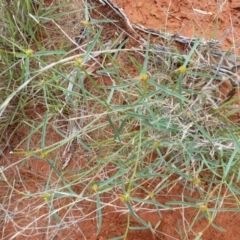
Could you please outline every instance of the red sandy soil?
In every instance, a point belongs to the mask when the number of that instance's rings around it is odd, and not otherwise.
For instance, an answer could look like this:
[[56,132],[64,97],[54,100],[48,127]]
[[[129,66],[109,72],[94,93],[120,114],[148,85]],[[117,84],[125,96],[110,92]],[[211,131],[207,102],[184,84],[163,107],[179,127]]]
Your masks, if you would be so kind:
[[160,0],[162,1],[154,0],[141,1],[127,0],[114,0],[115,3],[124,10],[132,23],[137,23],[142,25],[171,33],[178,33],[185,36],[192,37],[196,36],[206,38],[214,38],[222,41],[223,47],[224,49],[228,49],[232,47],[236,50],[239,50],[240,44],[240,1],[224,1],[204,0],[200,1],[192,0],[176,0],[172,1],[168,0]]
[[[238,39],[240,31],[240,1],[190,0],[144,0],[140,1],[136,0],[114,0],[122,8],[123,8],[132,23],[139,23],[142,25],[173,33],[179,33],[185,36],[202,36],[206,38],[214,37],[222,41],[224,50],[233,47],[238,53],[240,46],[240,39]],[[34,229],[24,230],[22,235],[17,236],[14,240],[27,239],[68,239],[79,240],[83,239],[96,240],[103,240],[119,236],[125,233],[127,219],[127,215],[123,213],[117,213],[113,207],[109,205],[103,209],[103,219],[102,228],[98,236],[95,235],[97,230],[96,221],[96,213],[91,213],[95,208],[94,203],[90,204],[86,202],[76,210],[72,211],[72,219],[80,217],[82,213],[89,215],[85,221],[79,221],[62,230],[56,231],[56,235],[43,232],[48,229],[47,219],[41,219]],[[149,222],[154,226],[161,221],[155,235],[149,231],[134,231],[130,230],[127,238],[128,240],[175,239],[181,239],[177,231],[188,227],[192,222],[198,209],[190,208],[162,211],[161,219],[157,213],[140,211],[138,213],[144,221]],[[50,169],[48,163],[42,160],[30,159],[26,167],[18,173],[16,169],[9,173],[9,176],[19,174],[25,180],[24,184],[21,182],[12,183],[18,191],[31,192],[44,190],[45,182]],[[222,231],[217,230],[211,226],[203,233],[202,240],[210,240],[214,239],[223,240],[240,240],[240,213],[223,212],[216,214],[215,223],[226,230]],[[21,195],[15,194],[13,200],[17,203],[8,210],[14,212],[16,209],[21,212],[28,205],[35,209],[34,214],[30,220],[24,216],[19,216],[19,225],[24,227],[28,225],[33,218],[37,218],[49,212],[49,207],[47,203],[40,209],[36,208],[43,203],[46,199],[34,198],[30,199]],[[179,197],[183,192],[190,197],[197,197],[195,193],[189,193],[184,187],[184,183],[178,182],[171,190],[170,194],[166,190],[160,193],[155,197],[157,201],[164,204],[169,201],[180,201]],[[1,239],[9,239],[15,232],[15,228],[10,219],[8,223],[0,232]],[[197,221],[193,228],[196,233],[203,230],[207,223],[205,219]],[[52,144],[62,138],[57,135],[52,135],[52,131],[49,128],[49,138],[47,144]],[[1,165],[6,165],[17,161],[19,159],[14,156],[10,157],[7,155],[8,160],[2,160]],[[22,136],[26,135],[28,130],[19,128],[18,135]],[[77,168],[81,167],[72,161],[68,168]],[[2,192],[9,188],[4,183],[0,183]],[[60,205],[71,203],[71,200],[63,200],[58,203]],[[14,136],[10,142],[14,145],[18,140],[18,136]],[[106,194],[104,202],[111,201],[112,197]],[[134,219],[131,219],[131,225],[139,225]],[[193,234],[189,234],[186,239],[194,239]],[[124,203],[120,201],[114,205],[124,206]],[[139,197],[142,194],[142,198],[146,197],[144,193],[139,193]],[[159,182],[152,182],[152,188]],[[76,187],[75,191],[81,193],[81,190]],[[59,214],[62,216],[67,213],[63,211]],[[40,136],[35,136],[37,142]],[[56,182],[57,176],[52,177]],[[84,161],[84,157],[81,157],[81,161]]]

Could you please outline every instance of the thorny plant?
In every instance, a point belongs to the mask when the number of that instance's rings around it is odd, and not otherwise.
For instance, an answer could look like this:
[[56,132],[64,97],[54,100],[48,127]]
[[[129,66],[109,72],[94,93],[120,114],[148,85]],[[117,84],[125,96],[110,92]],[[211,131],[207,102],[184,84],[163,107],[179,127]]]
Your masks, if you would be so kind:
[[[165,235],[173,240],[177,238],[167,235],[161,227],[161,220],[154,226],[140,217],[139,213],[144,212],[156,213],[162,218],[162,211],[180,210],[182,215],[189,209],[195,210],[195,215],[191,222],[183,218],[177,231],[181,239],[190,234],[198,239],[209,226],[222,230],[214,221],[217,213],[223,211],[236,211],[239,204],[239,128],[228,119],[232,113],[230,101],[224,102],[219,93],[219,86],[222,81],[230,81],[216,71],[206,57],[212,58],[211,53],[202,48],[202,40],[196,40],[190,49],[180,53],[173,45],[171,41],[166,41],[166,46],[155,46],[151,44],[151,33],[146,40],[144,49],[142,42],[138,42],[140,48],[130,49],[127,44],[128,39],[133,38],[117,21],[119,17],[113,12],[104,18],[99,9],[85,2],[76,11],[63,4],[46,6],[40,1],[26,1],[19,8],[19,1],[1,1],[1,18],[4,28],[1,40],[1,103],[0,107],[1,127],[1,239],[13,239],[20,236],[33,237],[43,236],[48,239],[60,236],[65,231],[69,232],[66,238],[77,233],[81,239],[87,239],[87,234],[81,226],[94,219],[96,235],[101,233],[103,220],[106,216],[105,209],[127,216],[126,228],[122,234],[113,239],[127,238],[130,230],[150,230],[152,234],[158,236]],[[73,36],[62,27],[64,22],[80,15],[82,19],[77,22],[75,27],[81,29],[80,36]],[[179,183],[182,188],[182,194],[163,202],[161,196],[170,196]],[[206,226],[199,232],[195,232],[194,227],[202,217],[206,220]],[[115,29],[110,38],[106,38],[106,29]],[[9,4],[16,6],[16,12],[11,14]],[[62,38],[58,39],[52,37],[52,30]],[[76,2],[69,1],[73,7]],[[132,69],[138,73],[132,75]]]

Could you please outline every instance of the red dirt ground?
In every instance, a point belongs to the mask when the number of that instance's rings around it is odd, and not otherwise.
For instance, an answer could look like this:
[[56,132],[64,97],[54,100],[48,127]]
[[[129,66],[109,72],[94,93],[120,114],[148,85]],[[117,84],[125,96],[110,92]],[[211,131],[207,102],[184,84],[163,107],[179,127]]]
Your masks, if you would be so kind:
[[[144,0],[140,1],[136,0],[113,0],[126,12],[132,23],[139,23],[142,25],[173,33],[179,33],[185,36],[191,37],[196,35],[208,38],[212,36],[222,41],[224,50],[233,47],[238,53],[240,48],[240,40],[238,37],[240,33],[240,1],[190,0]],[[68,239],[79,240],[83,239],[94,240],[103,240],[123,235],[125,230],[128,215],[117,213],[112,206],[108,206],[103,209],[103,220],[102,229],[99,235],[95,236],[97,230],[96,221],[96,215],[90,212],[95,208],[95,204],[86,203],[78,208],[86,214],[89,214],[87,221],[81,221],[76,223],[76,227],[72,224],[68,229],[60,230],[53,236],[45,232],[47,221],[46,219],[41,220],[37,230],[25,230],[23,234],[15,238],[15,240],[26,239]],[[193,234],[189,234],[188,237],[180,238],[177,232],[178,228],[183,229],[183,222],[186,229],[192,222],[198,209],[191,208],[163,211],[161,219],[158,214],[154,212],[149,212],[145,213],[140,211],[138,213],[144,221],[149,222],[154,226],[161,221],[155,235],[149,231],[130,231],[127,238],[129,240],[152,240],[188,239],[194,239]],[[9,172],[10,179],[12,174],[21,174],[21,179],[25,180],[24,184],[21,182],[12,183],[18,191],[28,191],[33,192],[44,188],[46,176],[49,172],[49,166],[47,162],[34,159],[30,159],[26,168],[19,172]],[[218,214],[214,222],[226,230],[223,232],[219,231],[212,227],[208,228],[204,233],[201,239],[206,240],[218,239],[219,240],[236,240],[240,239],[240,213],[223,212]],[[48,207],[47,203],[40,209],[36,208],[46,200],[42,199],[29,199],[25,196],[14,194],[16,205],[8,210],[14,212],[16,209],[21,212],[28,204],[35,208],[35,218],[46,214]],[[159,193],[156,197],[156,202],[165,203],[169,201],[180,201],[179,197],[183,192],[189,196],[194,197],[195,193],[189,193],[180,181],[171,190],[171,195],[166,191]],[[10,220],[4,229],[0,230],[0,235],[2,239],[10,239],[10,236],[14,235],[15,228]],[[207,223],[204,219],[197,221],[193,228],[195,232],[202,231]],[[62,139],[59,135],[53,135],[49,128],[49,138],[47,144],[49,145]],[[6,165],[15,162],[19,159],[14,156],[10,157],[6,154],[5,160],[1,160],[1,165]],[[21,220],[19,224],[24,227],[29,223],[25,216],[20,216]],[[26,136],[28,129],[18,129],[18,135]],[[12,144],[14,145],[19,141],[18,136],[12,137]],[[80,167],[72,161],[69,166],[72,169]],[[77,211],[73,211],[72,215],[72,219],[81,214]],[[111,196],[105,195],[105,202],[113,200]],[[1,183],[1,190],[8,189],[8,187]],[[133,226],[138,224],[134,219],[130,219]],[[124,203],[119,200],[118,206],[124,206]],[[82,191],[76,187],[75,191],[80,193]],[[142,198],[146,197],[143,192],[138,194],[142,194]],[[151,183],[152,187],[159,183]],[[68,204],[65,202],[59,202],[58,204]],[[27,237],[23,235],[28,234],[33,237]],[[40,136],[35,136],[36,142]],[[64,210],[59,215],[65,215]],[[35,183],[30,180],[34,177]],[[56,176],[51,177],[56,181]]]
[[137,23],[142,25],[171,33],[178,33],[182,35],[190,37],[197,36],[207,38],[214,38],[222,41],[223,49],[228,49],[233,46],[235,50],[239,51],[240,43],[240,1],[226,1],[222,0],[218,1],[212,0],[204,0],[200,1],[194,0],[164,0],[160,1],[156,0],[139,1],[129,0],[114,0],[114,2],[118,4],[119,7],[123,8],[132,23]]

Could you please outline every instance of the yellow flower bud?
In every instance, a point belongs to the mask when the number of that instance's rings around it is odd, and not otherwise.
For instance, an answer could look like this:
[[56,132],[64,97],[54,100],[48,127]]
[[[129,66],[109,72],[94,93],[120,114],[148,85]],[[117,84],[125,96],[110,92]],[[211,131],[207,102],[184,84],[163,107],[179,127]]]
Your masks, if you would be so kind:
[[25,53],[28,57],[32,57],[33,56],[33,52],[35,52],[31,49],[27,49],[25,52]]
[[187,68],[184,66],[182,66],[178,68],[177,71],[181,74],[185,74],[187,72]]
[[141,75],[140,73],[139,79],[144,82],[147,82],[149,78],[149,75],[146,73],[142,73]]
[[127,193],[125,194],[120,196],[121,201],[126,202],[128,202],[130,198],[128,194]]
[[89,27],[90,26],[90,22],[87,20],[83,20],[85,21],[82,21],[83,26],[85,27]]
[[91,189],[96,192],[98,191],[98,185],[97,184],[93,184],[92,188]]
[[205,212],[209,211],[208,210],[207,206],[203,205],[200,205],[199,209],[200,207],[200,211]]

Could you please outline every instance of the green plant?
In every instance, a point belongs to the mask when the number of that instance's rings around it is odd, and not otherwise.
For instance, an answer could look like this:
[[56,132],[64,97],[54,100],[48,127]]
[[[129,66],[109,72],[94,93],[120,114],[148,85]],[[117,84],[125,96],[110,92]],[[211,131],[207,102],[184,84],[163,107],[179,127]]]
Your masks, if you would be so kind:
[[[3,161],[1,169],[1,203],[3,239],[13,239],[19,236],[44,236],[49,239],[68,231],[86,240],[87,231],[82,230],[82,226],[94,220],[96,235],[101,235],[104,219],[111,212],[126,216],[125,230],[111,239],[127,239],[130,231],[139,231],[148,230],[154,235],[167,234],[160,228],[164,211],[186,211],[190,209],[193,213],[191,219],[179,220],[179,227],[176,231],[183,239],[189,235],[199,239],[209,226],[224,230],[214,222],[217,213],[224,211],[239,211],[239,128],[226,117],[221,116],[222,107],[217,108],[219,100],[214,88],[204,92],[204,88],[210,77],[217,82],[221,80],[209,71],[198,67],[202,56],[199,47],[201,41],[196,41],[192,49],[184,58],[176,50],[177,62],[172,61],[172,52],[167,47],[160,64],[159,55],[152,47],[148,37],[146,50],[122,48],[127,39],[121,42],[123,37],[121,33],[109,43],[105,38],[106,28],[117,24],[114,19],[91,19],[90,14],[91,6],[85,5],[77,10],[63,11],[68,5],[45,6],[42,2],[25,1],[20,9],[18,1],[13,0],[9,3],[0,2],[5,14],[0,17],[7,31],[0,39],[1,53],[1,84],[0,95],[1,141]],[[81,23],[87,40],[76,44],[71,36],[57,22],[64,17],[78,12],[85,13]],[[159,219],[155,225],[141,217],[141,212],[156,213]],[[62,38],[52,42],[49,38],[53,39],[47,27],[50,22]],[[196,226],[204,218],[207,224],[199,231],[194,230]],[[176,187],[181,188],[181,194],[170,196]],[[169,197],[168,201],[162,202],[162,196]],[[9,4],[17,8],[10,8]],[[199,55],[194,55],[197,50]]]

